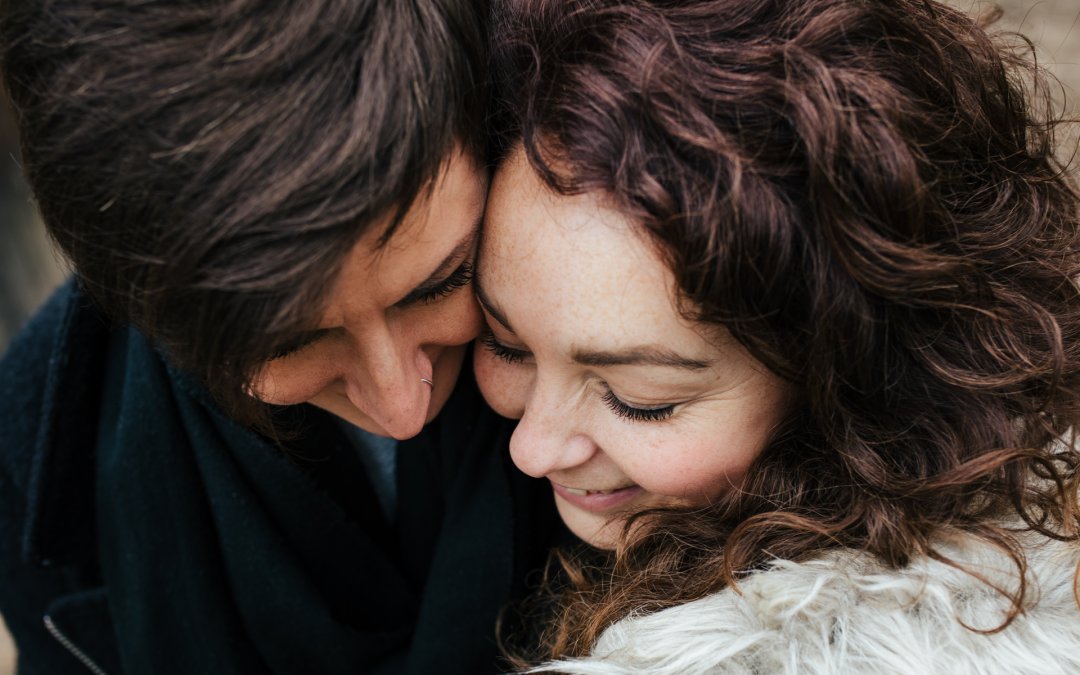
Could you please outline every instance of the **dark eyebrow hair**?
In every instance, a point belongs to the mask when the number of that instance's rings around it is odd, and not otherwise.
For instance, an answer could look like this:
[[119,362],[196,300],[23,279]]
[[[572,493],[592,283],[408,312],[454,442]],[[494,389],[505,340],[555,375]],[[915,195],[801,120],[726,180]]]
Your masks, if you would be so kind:
[[[574,361],[582,365],[601,367],[628,365],[649,365],[680,368],[690,370],[703,370],[712,366],[712,362],[689,358],[668,349],[655,346],[642,346],[616,352],[602,351],[588,351],[576,350],[572,356]],[[512,333],[515,332],[504,314],[496,307],[479,282],[473,286],[478,301],[486,312],[495,320]]]
[[494,304],[484,290],[480,282],[479,278],[474,280],[474,292],[479,303],[486,312],[500,324],[512,333],[515,332],[506,317]]
[[701,370],[709,368],[712,364],[707,361],[685,357],[665,348],[654,346],[641,346],[615,352],[603,351],[575,351],[572,357],[575,362],[584,365],[599,367],[630,365],[649,365],[678,368],[692,370]]
[[394,303],[394,307],[401,308],[411,305],[435,291],[444,283],[446,277],[454,267],[456,262],[476,244],[479,236],[482,218],[477,220],[472,229],[440,263],[432,273],[402,298]]

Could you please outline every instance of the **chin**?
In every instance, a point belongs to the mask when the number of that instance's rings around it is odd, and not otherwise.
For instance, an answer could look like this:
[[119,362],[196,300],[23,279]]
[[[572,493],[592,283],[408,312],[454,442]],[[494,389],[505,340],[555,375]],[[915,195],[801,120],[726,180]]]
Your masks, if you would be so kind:
[[555,499],[558,512],[565,525],[576,536],[587,544],[601,550],[614,550],[620,539],[625,521],[623,517],[609,517],[586,513],[564,502],[556,495]]

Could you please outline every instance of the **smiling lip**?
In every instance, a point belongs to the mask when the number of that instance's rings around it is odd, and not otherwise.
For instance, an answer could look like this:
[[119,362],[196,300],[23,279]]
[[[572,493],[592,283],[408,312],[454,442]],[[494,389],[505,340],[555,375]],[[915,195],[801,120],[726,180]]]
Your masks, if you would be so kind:
[[601,513],[611,511],[626,505],[644,491],[636,485],[609,491],[588,491],[567,487],[551,481],[554,492],[564,500],[577,507],[590,512]]

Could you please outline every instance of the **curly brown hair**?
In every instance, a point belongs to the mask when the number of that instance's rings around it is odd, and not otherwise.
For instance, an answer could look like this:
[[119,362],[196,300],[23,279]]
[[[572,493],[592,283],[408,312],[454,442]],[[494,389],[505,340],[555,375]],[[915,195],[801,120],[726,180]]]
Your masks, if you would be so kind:
[[1054,113],[1047,79],[1034,64],[1031,45],[1017,36],[990,36],[971,17],[929,0],[705,0],[690,2],[528,0],[501,4],[493,23],[493,70],[499,95],[495,113],[503,150],[521,141],[531,165],[549,186],[563,194],[602,191],[646,229],[678,280],[688,318],[724,326],[764,364],[796,385],[798,404],[737,489],[699,511],[650,510],[630,520],[619,548],[599,566],[565,553],[561,558],[568,583],[537,658],[585,654],[605,627],[628,614],[653,611],[711,594],[777,558],[804,560],[832,547],[857,547],[898,568],[917,555],[943,559],[933,543],[944,527],[961,529],[1005,549],[1021,573],[1017,589],[998,589],[1012,601],[1005,627],[1023,608],[1025,555],[1005,521],[1014,511],[1029,528],[1052,538],[1077,538],[1078,455],[1071,432],[1080,411],[1080,315],[1076,281],[1080,265],[1080,194],[1054,152]]

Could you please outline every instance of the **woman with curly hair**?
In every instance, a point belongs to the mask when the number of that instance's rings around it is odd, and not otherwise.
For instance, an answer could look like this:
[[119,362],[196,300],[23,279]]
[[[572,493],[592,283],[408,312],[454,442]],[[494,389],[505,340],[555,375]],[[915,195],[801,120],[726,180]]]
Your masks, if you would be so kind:
[[550,621],[538,651],[512,649],[521,664],[572,673],[1074,672],[1080,669],[1078,455],[1073,434],[1080,408],[1080,226],[1077,188],[1057,160],[1046,81],[1029,61],[1029,44],[992,38],[971,18],[930,0],[760,0],[680,2],[535,0],[505,4],[495,24],[494,57],[500,97],[501,160],[489,199],[476,288],[490,326],[475,362],[482,391],[499,413],[520,419],[510,449],[519,469],[550,480],[559,514],[574,533],[598,550],[563,551],[561,580],[547,583]]

